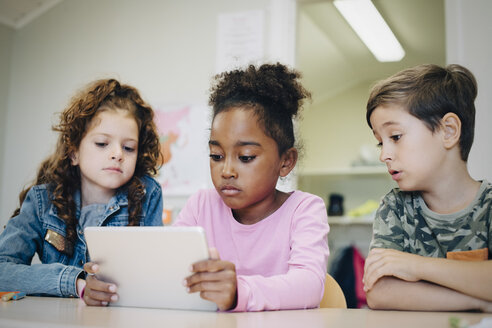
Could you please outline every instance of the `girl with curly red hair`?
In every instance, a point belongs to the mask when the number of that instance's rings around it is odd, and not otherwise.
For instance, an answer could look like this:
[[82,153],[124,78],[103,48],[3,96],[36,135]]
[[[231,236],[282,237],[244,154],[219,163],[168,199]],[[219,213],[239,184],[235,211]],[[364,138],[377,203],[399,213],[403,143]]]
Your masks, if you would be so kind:
[[[53,128],[59,135],[55,152],[42,162],[34,183],[20,193],[20,206],[14,213],[0,236],[0,290],[19,290],[32,295],[77,296],[85,286],[83,266],[88,260],[87,247],[83,233],[84,226],[119,226],[162,225],[162,196],[161,187],[151,176],[156,174],[160,152],[159,139],[153,120],[153,109],[145,103],[136,89],[112,79],[96,81],[74,97],[68,107],[61,113],[59,123]],[[30,264],[36,252],[40,258],[41,264]]]

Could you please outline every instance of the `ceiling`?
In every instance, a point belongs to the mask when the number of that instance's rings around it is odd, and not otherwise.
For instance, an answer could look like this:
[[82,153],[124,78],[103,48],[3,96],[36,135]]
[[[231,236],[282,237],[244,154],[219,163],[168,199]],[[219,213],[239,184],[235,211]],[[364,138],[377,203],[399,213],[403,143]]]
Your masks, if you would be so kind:
[[373,0],[373,2],[402,45],[406,53],[405,57],[399,62],[385,63],[378,62],[340,14],[333,4],[331,0],[301,0],[299,4],[300,13],[298,27],[297,67],[303,74],[303,84],[313,93],[313,102],[329,98],[341,92],[362,83],[371,84],[375,81],[386,77],[402,69],[424,63],[445,64],[445,43],[444,0]]
[[0,0],[0,23],[12,28],[15,29],[21,28],[37,17],[41,15],[62,0]]
[[[330,97],[361,83],[378,80],[404,68],[427,62],[445,65],[444,0],[373,0],[373,2],[397,37],[406,53],[402,61],[394,63],[381,63],[376,60],[336,9],[331,0],[297,0],[299,9],[297,60],[297,67],[304,75],[303,84],[312,92],[314,101]],[[0,23],[15,29],[21,28],[63,0],[0,0]]]

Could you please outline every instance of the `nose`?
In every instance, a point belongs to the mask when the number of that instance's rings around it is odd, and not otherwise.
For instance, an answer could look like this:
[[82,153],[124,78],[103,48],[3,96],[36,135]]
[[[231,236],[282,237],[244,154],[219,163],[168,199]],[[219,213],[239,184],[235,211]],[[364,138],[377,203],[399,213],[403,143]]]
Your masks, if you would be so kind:
[[231,159],[230,158],[225,160],[222,169],[222,177],[226,179],[233,178],[237,178],[237,172],[236,172],[233,164]]
[[381,162],[385,163],[393,159],[393,155],[391,151],[389,146],[384,146],[384,144],[381,148],[380,156],[379,158]]
[[121,161],[122,159],[122,155],[123,153],[121,147],[117,146],[115,146],[111,148],[111,159],[114,160]]

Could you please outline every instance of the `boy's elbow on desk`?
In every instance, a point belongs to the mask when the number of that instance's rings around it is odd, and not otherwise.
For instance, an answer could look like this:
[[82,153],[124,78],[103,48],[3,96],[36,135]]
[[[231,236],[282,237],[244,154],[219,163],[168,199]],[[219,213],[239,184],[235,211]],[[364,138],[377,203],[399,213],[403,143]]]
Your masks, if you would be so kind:
[[381,310],[388,309],[384,301],[384,297],[380,297],[378,293],[379,292],[372,290],[367,292],[366,294],[366,298],[367,304],[370,309],[377,310]]
[[394,278],[388,277],[384,277],[379,279],[370,290],[366,292],[366,297],[367,303],[369,308],[376,310],[383,310],[394,309],[395,305],[391,297],[388,297],[388,288],[390,288],[391,282]]

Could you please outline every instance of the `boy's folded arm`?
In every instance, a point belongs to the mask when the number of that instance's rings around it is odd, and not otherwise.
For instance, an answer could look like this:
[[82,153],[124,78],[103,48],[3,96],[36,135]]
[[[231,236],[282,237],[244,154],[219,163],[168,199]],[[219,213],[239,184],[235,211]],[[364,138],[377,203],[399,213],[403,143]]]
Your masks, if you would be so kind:
[[459,292],[442,286],[423,281],[413,282],[408,282],[397,278],[385,276],[378,281],[371,290],[367,292],[367,300],[369,307],[373,309],[390,310],[438,311],[449,311],[480,310],[486,312],[492,312],[492,302],[488,302]]
[[441,258],[426,257],[399,251],[388,249],[373,249],[366,260],[366,264],[364,278],[364,283],[366,286],[366,291],[374,288],[376,282],[383,277],[393,276],[407,282],[426,281],[487,301],[492,301],[492,261],[470,261],[452,260]]
[[421,280],[425,280],[457,291],[487,301],[492,302],[492,260],[484,261],[464,261],[425,257],[420,268]]

